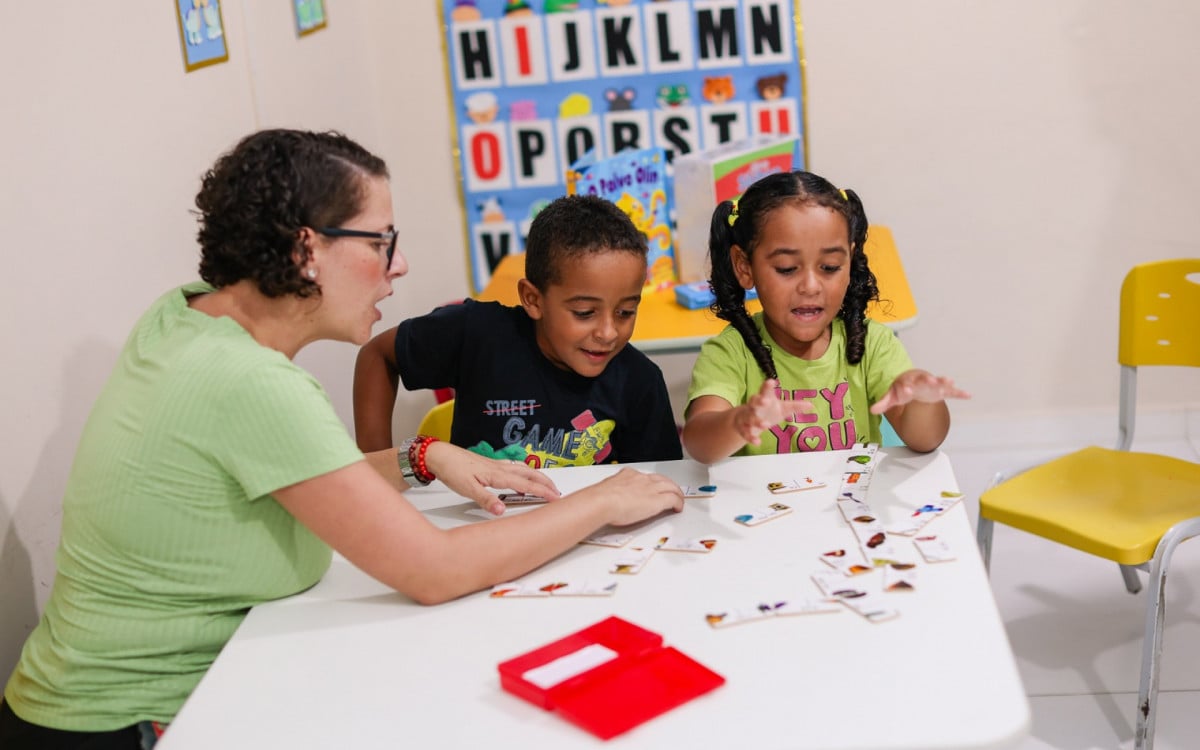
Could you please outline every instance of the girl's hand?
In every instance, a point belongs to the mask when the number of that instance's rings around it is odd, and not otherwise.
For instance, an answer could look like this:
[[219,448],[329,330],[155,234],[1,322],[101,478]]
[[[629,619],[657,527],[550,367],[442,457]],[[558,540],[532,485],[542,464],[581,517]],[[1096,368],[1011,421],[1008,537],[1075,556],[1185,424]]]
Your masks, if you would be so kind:
[[676,482],[659,474],[642,472],[632,468],[623,468],[617,473],[572,494],[570,502],[608,502],[613,509],[607,523],[617,526],[633,524],[667,510],[681,511],[683,506],[682,490]]
[[912,401],[935,403],[951,398],[970,399],[970,394],[956,387],[951,378],[936,376],[924,370],[911,369],[898,376],[883,397],[870,408],[872,414],[882,414],[894,407],[906,404]]
[[438,441],[430,444],[426,450],[426,462],[430,471],[453,491],[477,503],[480,507],[494,515],[501,515],[506,507],[498,495],[487,488],[508,489],[539,496],[551,501],[561,497],[559,492],[552,481],[542,473],[527,466],[523,462],[512,460],[496,460],[473,453],[443,441]]
[[[734,428],[741,439],[753,445],[759,445],[761,441],[761,433],[782,422],[785,417],[785,408],[783,403],[778,397],[776,391],[778,381],[771,379],[765,380],[759,391],[743,405],[736,408],[734,416]],[[811,411],[812,407],[807,401],[789,402],[789,408],[795,411]]]

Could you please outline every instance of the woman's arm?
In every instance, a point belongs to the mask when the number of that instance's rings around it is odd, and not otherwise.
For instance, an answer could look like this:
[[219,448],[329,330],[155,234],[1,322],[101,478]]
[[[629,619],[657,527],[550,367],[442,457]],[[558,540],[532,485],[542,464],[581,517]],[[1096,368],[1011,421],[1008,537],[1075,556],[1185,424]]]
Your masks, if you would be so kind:
[[[540,496],[552,501],[561,495],[550,478],[518,461],[494,460],[441,441],[435,441],[427,446],[426,463],[430,471],[454,492],[476,502],[481,507],[495,515],[504,513],[504,505],[490,488],[504,488]],[[365,454],[367,461],[394,487],[402,491],[410,487],[402,476],[397,459],[397,448]]]
[[604,524],[627,525],[670,509],[681,510],[683,501],[678,484],[657,474],[645,474],[630,468],[530,513],[443,530],[430,523],[377,471],[364,461],[276,491],[273,496],[305,526],[366,573],[423,604],[440,603],[520,576],[562,553]]

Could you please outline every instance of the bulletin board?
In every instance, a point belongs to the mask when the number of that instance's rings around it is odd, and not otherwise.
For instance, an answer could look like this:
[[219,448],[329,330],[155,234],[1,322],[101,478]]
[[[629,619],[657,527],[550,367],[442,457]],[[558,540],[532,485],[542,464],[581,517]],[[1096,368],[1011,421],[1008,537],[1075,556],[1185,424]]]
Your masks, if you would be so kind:
[[601,159],[629,149],[664,148],[668,164],[677,156],[762,134],[798,135],[794,165],[806,165],[805,88],[798,0],[439,0],[452,116],[453,148],[463,205],[469,286],[479,293],[504,255],[522,252],[532,216],[549,201],[566,193],[567,169],[588,152]]

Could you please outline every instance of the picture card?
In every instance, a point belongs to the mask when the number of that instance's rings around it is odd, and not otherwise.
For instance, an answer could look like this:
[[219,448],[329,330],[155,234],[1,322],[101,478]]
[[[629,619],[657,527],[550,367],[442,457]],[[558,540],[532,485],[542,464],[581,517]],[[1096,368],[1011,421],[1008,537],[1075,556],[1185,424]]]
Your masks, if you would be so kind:
[[782,503],[773,503],[766,507],[753,510],[748,513],[742,514],[735,516],[734,521],[745,526],[754,526],[775,519],[792,511],[791,507]]
[[935,535],[922,535],[914,538],[912,542],[926,562],[933,563],[951,561],[956,559],[954,552],[944,540]]
[[654,548],[633,547],[622,551],[620,555],[611,566],[609,572],[615,574],[636,574],[642,569],[655,552]]
[[632,534],[616,532],[600,532],[586,538],[579,543],[617,548],[622,547],[634,538]]
[[962,493],[947,491],[942,491],[938,500],[926,503],[912,512],[910,516],[900,522],[892,529],[892,533],[899,535],[911,536],[917,533],[932,520],[940,516],[960,501]]
[[883,588],[885,592],[910,592],[916,589],[917,570],[915,564],[894,562],[883,566]]
[[821,561],[845,576],[860,575],[873,570],[872,566],[866,564],[857,550],[848,550],[841,548],[825,552],[820,557]]
[[664,536],[658,540],[655,547],[657,550],[705,553],[711,552],[718,542],[715,538],[689,538],[669,536]]
[[542,584],[516,581],[498,584],[492,587],[488,597],[492,598],[550,597],[551,591],[543,589]]
[[686,498],[697,498],[710,497],[716,494],[717,488],[715,485],[705,485],[697,486],[681,485],[682,494]]
[[753,622],[775,617],[833,613],[841,611],[842,607],[838,601],[824,598],[799,597],[769,601],[752,607],[741,607],[705,615],[706,622],[713,628],[722,628],[738,624]]
[[820,570],[812,573],[812,579],[824,595],[835,599],[872,623],[877,623],[893,619],[899,616],[899,611],[883,600],[880,593],[869,588],[866,579],[874,579],[867,576],[849,579],[833,571]]
[[554,579],[540,582],[522,581],[508,582],[495,585],[489,594],[489,598],[530,598],[578,596],[609,596],[615,593],[617,582],[584,580],[572,581]]
[[601,581],[584,579],[575,581],[556,581],[542,586],[542,590],[548,590],[552,596],[610,596],[614,594],[618,584],[614,581]]
[[523,493],[500,493],[497,497],[507,506],[538,504],[544,504],[548,502],[544,497]]
[[824,488],[826,484],[808,476],[798,479],[794,479],[783,481],[777,481],[769,482],[767,486],[768,490],[773,494],[782,494]]

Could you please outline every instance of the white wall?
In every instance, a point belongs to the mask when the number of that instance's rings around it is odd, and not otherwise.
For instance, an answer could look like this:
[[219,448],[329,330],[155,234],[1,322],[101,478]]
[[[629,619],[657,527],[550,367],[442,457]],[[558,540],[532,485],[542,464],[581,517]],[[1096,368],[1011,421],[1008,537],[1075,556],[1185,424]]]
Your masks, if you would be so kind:
[[[920,323],[903,336],[917,364],[955,376],[976,398],[953,407],[959,425],[1032,415],[1063,417],[1111,409],[1116,394],[1115,341],[1116,291],[1125,268],[1144,259],[1200,255],[1193,200],[1200,194],[1200,149],[1190,131],[1200,117],[1200,65],[1190,33],[1200,22],[1200,7],[1183,2],[1104,0],[1008,0],[803,0],[811,168],[862,194],[872,220],[892,226],[920,309]],[[254,128],[276,126],[341,129],[382,155],[391,165],[397,222],[412,271],[382,308],[391,323],[467,293],[460,205],[455,179],[437,7],[431,1],[329,0],[329,28],[299,40],[294,35],[288,2],[224,0],[230,62],[184,75],[172,6],[143,0],[123,13],[63,13],[55,3],[8,3],[0,63],[5,111],[0,120],[0,227],[6,247],[0,273],[0,326],[5,357],[0,412],[0,678],[8,674],[52,584],[63,485],[82,424],[133,320],[155,296],[195,274],[194,219],[189,212],[200,175],[219,153]],[[348,424],[353,347],[319,343],[297,357],[323,381]],[[1163,412],[1194,408],[1200,401],[1195,374],[1172,372],[1143,377],[1143,403]],[[411,432],[431,398],[420,393],[403,395],[395,418],[398,433]],[[692,357],[673,355],[661,358],[679,412]]]

